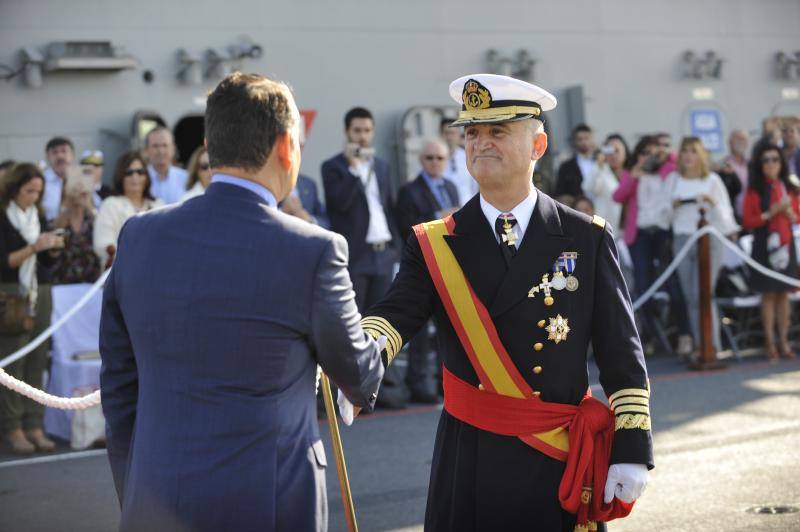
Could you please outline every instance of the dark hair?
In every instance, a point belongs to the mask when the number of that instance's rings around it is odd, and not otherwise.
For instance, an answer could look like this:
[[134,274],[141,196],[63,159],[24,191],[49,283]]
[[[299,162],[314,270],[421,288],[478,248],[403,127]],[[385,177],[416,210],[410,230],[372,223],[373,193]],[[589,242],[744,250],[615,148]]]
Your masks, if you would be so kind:
[[627,168],[629,169],[633,167],[637,162],[639,157],[648,147],[656,145],[657,141],[655,136],[647,135],[642,136],[635,146],[633,152],[629,158]]
[[[3,207],[7,206],[19,193],[22,187],[37,177],[42,180],[43,186],[45,183],[43,173],[37,165],[27,162],[23,162],[13,165],[4,177],[2,200],[0,202]],[[41,201],[44,194],[44,187],[36,205],[40,207]]]
[[116,196],[124,196],[124,184],[125,174],[131,164],[135,161],[139,161],[145,170],[145,176],[147,180],[143,195],[144,198],[152,200],[154,199],[150,191],[151,181],[147,165],[143,156],[137,151],[130,151],[124,153],[117,159],[113,175],[112,190],[112,194]]
[[766,152],[774,151],[778,156],[780,163],[780,169],[779,178],[784,184],[788,192],[796,188],[789,182],[789,171],[787,162],[784,158],[781,150],[777,145],[770,143],[766,143],[759,146],[754,152],[749,167],[748,187],[756,191],[759,195],[763,194],[766,188],[766,179],[763,170],[762,158]]
[[55,148],[61,146],[65,145],[70,147],[70,148],[74,153],[74,145],[70,140],[65,137],[57,136],[50,139],[47,143],[45,149],[46,153]]
[[571,133],[571,139],[575,139],[578,133],[586,132],[591,133],[594,131],[585,123],[580,123],[574,127]]
[[594,210],[594,203],[592,199],[586,196],[578,196],[574,201],[573,208],[575,208],[580,202],[584,202],[588,203]]
[[354,107],[347,112],[344,119],[345,126],[345,130],[348,130],[353,120],[359,118],[363,118],[370,119],[374,124],[374,119],[372,113],[368,109],[361,107]]
[[255,74],[244,74],[237,72],[224,78],[208,96],[205,117],[205,129],[210,165],[214,167],[234,167],[249,170],[258,170],[264,166],[278,137],[290,130],[296,120],[292,112],[289,88],[283,83]]
[[8,159],[1,162],[0,163],[0,171],[3,171],[8,169],[12,167],[15,163],[15,161],[10,159]]
[[444,130],[443,129],[448,127],[453,123],[454,119],[445,117],[442,117],[440,121],[440,130]]
[[172,133],[170,129],[162,125],[158,125],[152,129],[145,135],[144,142],[145,148],[149,147],[149,142],[151,135],[162,131],[166,131],[172,135]]
[[627,168],[631,157],[630,149],[627,143],[622,135],[618,133],[610,133],[605,139],[603,145],[607,144],[610,140],[616,140],[620,142],[623,146],[624,152],[624,156],[623,167]]

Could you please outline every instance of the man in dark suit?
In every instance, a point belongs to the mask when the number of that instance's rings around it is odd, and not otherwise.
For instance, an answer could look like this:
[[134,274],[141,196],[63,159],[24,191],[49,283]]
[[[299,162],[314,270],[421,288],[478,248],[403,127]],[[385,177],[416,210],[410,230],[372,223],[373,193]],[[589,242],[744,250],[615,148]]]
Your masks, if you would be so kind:
[[[373,337],[387,336],[386,362],[433,317],[438,329],[438,346],[443,362],[445,400],[434,447],[425,523],[425,531],[478,530],[532,530],[563,531],[605,529],[603,521],[626,515],[644,488],[652,458],[647,374],[629,297],[620,269],[611,228],[603,220],[568,209],[533,187],[530,176],[548,146],[540,114],[556,107],[555,97],[535,85],[504,76],[477,74],[454,80],[449,95],[463,106],[455,125],[465,126],[468,167],[480,186],[480,193],[449,218],[416,226],[405,247],[398,274],[385,298],[367,312],[362,322]],[[590,343],[611,408],[588,395],[587,353]]]
[[[399,190],[396,209],[399,230],[404,242],[411,235],[413,226],[424,222],[442,218],[458,210],[460,203],[457,189],[454,183],[443,177],[448,163],[448,147],[441,139],[426,141],[420,156],[422,171],[415,180],[402,186]],[[417,335],[409,341],[406,380],[413,401],[425,403],[438,403],[438,388],[435,378],[438,372],[437,358],[432,355],[428,327],[423,327]]]
[[280,205],[282,211],[324,228],[330,228],[325,208],[319,198],[317,190],[317,186],[313,179],[299,173],[297,183],[291,194]]
[[595,146],[592,129],[587,124],[580,124],[573,129],[571,136],[571,141],[576,155],[565,161],[559,168],[554,193],[555,197],[567,195],[577,198],[585,195],[584,190],[588,189],[588,181],[591,177],[596,166],[594,155]]
[[297,109],[287,85],[260,76],[235,73],[224,79],[208,97],[205,124],[208,151],[214,175],[206,193],[192,201],[134,217],[122,228],[116,260],[105,288],[100,333],[102,404],[107,423],[108,454],[121,508],[121,531],[187,530],[196,531],[326,530],[327,516],[325,477],[326,458],[318,431],[314,394],[318,363],[353,404],[367,408],[373,405],[383,371],[378,346],[361,328],[347,269],[347,248],[344,238],[280,212],[276,206],[294,187],[300,164]]
[[321,172],[331,230],[342,234],[347,240],[350,252],[350,272],[354,287],[358,308],[362,312],[385,294],[392,280],[392,270],[398,255],[389,163],[376,156],[372,146],[374,134],[374,121],[372,115],[367,109],[357,107],[349,110],[344,119],[347,142],[344,151],[323,163]]

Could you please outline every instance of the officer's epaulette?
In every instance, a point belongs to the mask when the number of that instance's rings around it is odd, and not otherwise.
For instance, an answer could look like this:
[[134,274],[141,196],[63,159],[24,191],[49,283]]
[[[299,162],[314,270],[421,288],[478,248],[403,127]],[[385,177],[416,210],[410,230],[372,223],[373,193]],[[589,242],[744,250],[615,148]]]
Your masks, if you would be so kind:
[[594,215],[592,219],[592,224],[597,226],[602,229],[604,229],[606,224],[606,220],[598,215]]

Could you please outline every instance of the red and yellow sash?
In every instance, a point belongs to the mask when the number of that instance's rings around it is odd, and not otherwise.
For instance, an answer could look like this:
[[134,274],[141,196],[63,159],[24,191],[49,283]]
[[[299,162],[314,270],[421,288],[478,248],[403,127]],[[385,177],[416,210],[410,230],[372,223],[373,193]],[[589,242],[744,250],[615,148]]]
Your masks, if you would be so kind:
[[[452,252],[443,237],[453,233],[455,224],[451,215],[444,219],[421,224],[414,227],[429,272],[452,325],[476,372],[483,389],[504,396],[535,401],[540,401],[514,364],[499,338],[496,328],[486,308],[476,295]],[[569,437],[565,426],[559,426],[550,430],[519,436],[520,440],[555,459],[566,461],[569,449]]]

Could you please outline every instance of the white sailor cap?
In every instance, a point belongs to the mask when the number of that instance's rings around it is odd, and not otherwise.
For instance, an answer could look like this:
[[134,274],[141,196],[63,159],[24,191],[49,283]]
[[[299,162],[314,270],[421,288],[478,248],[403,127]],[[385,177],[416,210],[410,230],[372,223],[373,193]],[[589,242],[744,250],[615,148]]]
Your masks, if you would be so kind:
[[536,85],[506,76],[490,74],[473,74],[458,78],[451,83],[449,89],[450,96],[463,107],[458,117],[450,126],[505,122],[536,118],[541,119],[541,113],[556,108],[557,100],[553,95]]
[[99,150],[85,150],[82,154],[80,161],[80,164],[89,165],[102,165],[104,159],[103,152]]

